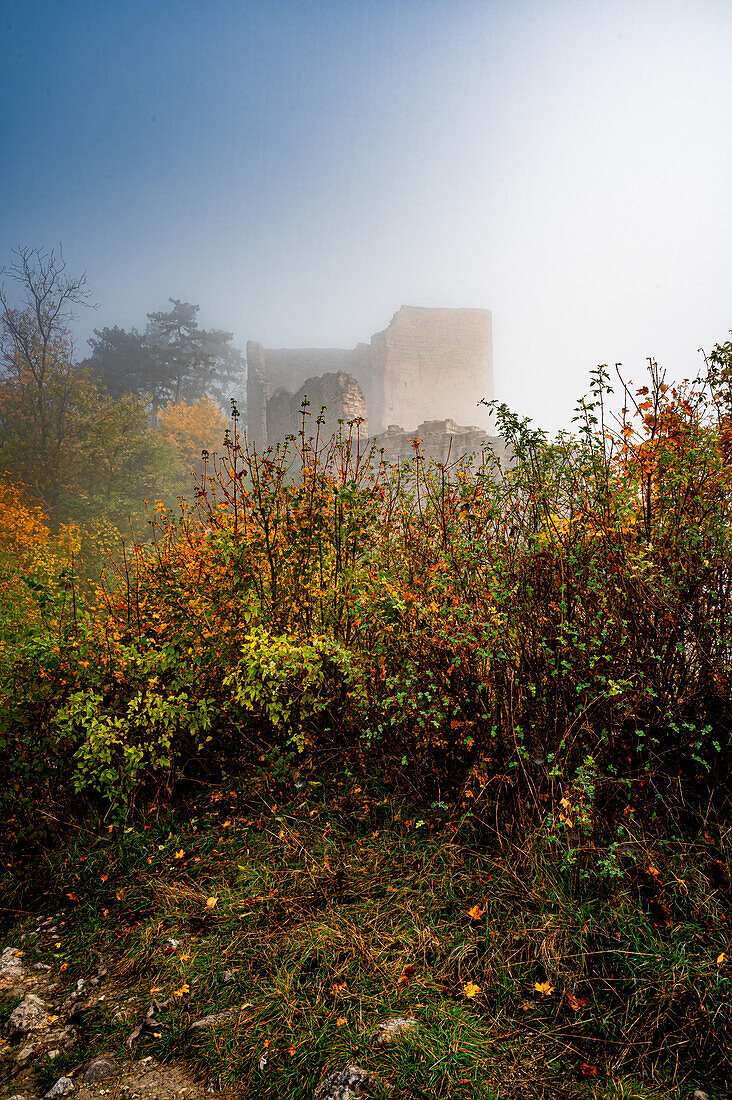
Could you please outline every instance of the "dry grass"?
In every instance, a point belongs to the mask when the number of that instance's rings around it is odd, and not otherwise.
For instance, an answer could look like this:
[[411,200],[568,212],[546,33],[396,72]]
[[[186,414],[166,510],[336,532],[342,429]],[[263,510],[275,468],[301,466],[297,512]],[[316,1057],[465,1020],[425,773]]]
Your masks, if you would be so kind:
[[[114,835],[104,843],[76,849],[54,863],[55,897],[65,905],[67,978],[85,975],[90,944],[102,950],[114,979],[137,992],[140,1014],[151,996],[173,999],[161,1037],[142,1040],[158,1057],[187,1057],[199,1073],[255,1099],[309,1097],[325,1070],[356,1059],[379,1071],[395,1086],[392,1095],[463,1100],[548,1096],[600,1100],[656,1100],[723,1077],[730,1063],[732,981],[719,957],[728,948],[726,897],[705,872],[708,851],[653,853],[663,882],[640,880],[632,867],[611,882],[583,879],[535,834],[518,847],[461,842],[453,827],[446,833],[438,818],[389,801],[382,828],[364,826],[364,808],[376,798],[364,780],[359,798],[335,785],[322,799],[282,805],[219,796],[184,821],[169,817]],[[375,1023],[390,1015],[414,1015],[420,1022],[418,1033],[397,1047],[378,1054],[367,1047]],[[90,1050],[122,1046],[133,1025],[112,1023],[112,1010],[99,1018],[87,1037]],[[189,1034],[190,1021],[228,1008],[235,1014],[217,1027]],[[477,903],[484,911],[477,921],[467,913]],[[475,997],[466,995],[467,983],[480,987]]]

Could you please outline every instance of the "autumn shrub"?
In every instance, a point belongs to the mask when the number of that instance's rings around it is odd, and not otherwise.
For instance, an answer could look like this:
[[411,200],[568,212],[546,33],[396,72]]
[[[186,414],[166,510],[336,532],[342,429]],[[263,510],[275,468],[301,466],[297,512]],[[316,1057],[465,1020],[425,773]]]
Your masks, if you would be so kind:
[[195,500],[174,513],[159,504],[150,517],[150,539],[125,548],[114,578],[106,581],[104,611],[76,621],[74,637],[58,638],[47,709],[39,708],[33,682],[13,697],[13,714],[37,715],[46,736],[72,754],[67,786],[130,806],[138,789],[172,788],[180,777],[233,762],[242,768],[268,745],[299,754],[343,750],[475,814],[475,819],[514,828],[543,822],[547,836],[569,859],[605,873],[586,846],[607,844],[642,815],[660,830],[685,830],[726,804],[729,779],[730,416],[713,363],[707,378],[673,387],[653,365],[648,386],[624,389],[625,406],[616,424],[608,418],[609,378],[602,368],[594,374],[591,394],[578,405],[575,431],[551,439],[502,405],[493,410],[513,458],[501,471],[489,452],[453,463],[426,463],[416,442],[414,459],[394,467],[361,445],[356,421],[331,440],[320,440],[321,415],[310,428],[306,407],[300,436],[260,455],[238,432],[236,409],[222,458],[206,460]]

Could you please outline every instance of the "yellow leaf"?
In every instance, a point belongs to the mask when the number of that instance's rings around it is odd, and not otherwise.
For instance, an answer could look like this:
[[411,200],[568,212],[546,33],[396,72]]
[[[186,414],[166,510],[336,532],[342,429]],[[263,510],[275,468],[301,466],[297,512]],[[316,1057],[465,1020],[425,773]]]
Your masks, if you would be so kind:
[[554,991],[554,987],[547,981],[541,983],[537,982],[535,984],[535,990],[540,993],[547,996],[551,995]]
[[562,798],[559,804],[566,809],[571,809],[571,801],[566,798]]
[[726,964],[729,959],[729,957],[726,952],[722,952],[718,957],[716,963],[717,966],[720,967],[725,964]]
[[468,981],[463,988],[464,993],[467,998],[471,999],[477,996],[481,991],[481,987],[477,984],[471,981]]
[[186,953],[185,954],[181,954],[179,957],[181,961],[186,961],[190,960],[191,956],[190,954]]
[[484,911],[480,903],[477,904],[468,909],[467,913],[471,918],[471,919],[476,921],[481,919],[484,915]]
[[185,853],[183,849],[179,849],[181,850],[176,851],[174,857],[176,860],[181,859],[184,857]]
[[174,996],[179,998],[190,992],[188,983],[184,983],[179,989],[174,991]]
[[207,899],[205,904],[207,908],[212,909],[215,907],[218,901],[218,897],[212,896]]

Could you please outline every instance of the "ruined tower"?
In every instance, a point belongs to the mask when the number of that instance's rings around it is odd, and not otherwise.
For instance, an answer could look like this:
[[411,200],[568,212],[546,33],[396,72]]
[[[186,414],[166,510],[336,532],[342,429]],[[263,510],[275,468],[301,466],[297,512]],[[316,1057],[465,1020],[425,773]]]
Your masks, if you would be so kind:
[[248,379],[248,438],[260,448],[279,442],[286,433],[299,430],[299,407],[305,394],[310,402],[310,412],[317,416],[323,404],[328,406],[327,421],[321,433],[334,431],[339,419],[364,418],[362,433],[380,437],[391,427],[392,437],[397,426],[407,433],[426,421],[448,420],[457,425],[488,427],[488,417],[479,400],[493,398],[491,316],[488,310],[402,306],[385,330],[353,349],[265,349],[260,343],[247,343]]

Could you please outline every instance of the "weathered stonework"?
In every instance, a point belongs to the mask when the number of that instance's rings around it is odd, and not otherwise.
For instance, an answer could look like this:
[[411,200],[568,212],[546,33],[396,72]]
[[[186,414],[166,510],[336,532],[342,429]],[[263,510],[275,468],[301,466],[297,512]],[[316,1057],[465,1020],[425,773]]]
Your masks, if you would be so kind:
[[[372,436],[383,437],[389,424],[415,426],[437,416],[456,422],[489,424],[487,414],[477,402],[493,398],[493,389],[490,311],[471,309],[436,309],[402,306],[385,330],[353,349],[265,349],[260,343],[247,343],[248,379],[248,439],[260,449],[280,442],[286,434],[300,431],[300,403],[306,395],[310,403],[309,435],[315,432],[315,420],[323,404],[327,406],[321,437],[336,432],[339,420],[368,419]],[[362,424],[361,434],[368,435],[368,424]]]
[[415,431],[408,432],[397,425],[391,425],[376,440],[377,449],[387,463],[394,464],[413,459],[417,453],[427,461],[451,464],[468,457],[479,456],[485,451],[487,461],[493,455],[503,467],[508,459],[504,440],[499,436],[492,436],[477,426],[460,426],[451,419],[422,422]]

